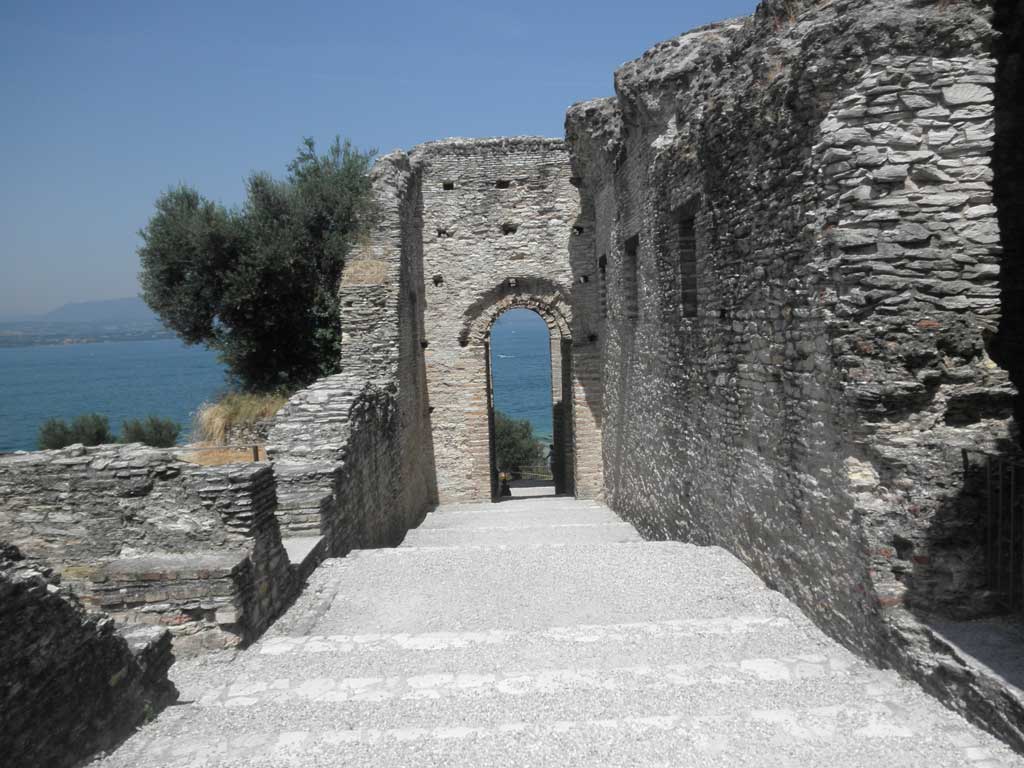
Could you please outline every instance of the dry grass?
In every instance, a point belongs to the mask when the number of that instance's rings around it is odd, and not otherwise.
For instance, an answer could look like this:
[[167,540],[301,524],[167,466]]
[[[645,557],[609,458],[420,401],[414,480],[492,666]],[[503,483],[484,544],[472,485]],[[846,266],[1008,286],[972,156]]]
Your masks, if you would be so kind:
[[193,439],[214,445],[223,445],[228,431],[233,427],[244,425],[250,425],[271,417],[277,413],[287,400],[284,395],[267,394],[230,393],[217,402],[204,405],[196,414],[193,432]]
[[[236,463],[250,463],[254,461],[252,449],[216,448],[194,448],[185,450],[178,456],[184,461],[203,466],[219,466]],[[267,455],[264,447],[259,447],[259,461],[267,461]]]

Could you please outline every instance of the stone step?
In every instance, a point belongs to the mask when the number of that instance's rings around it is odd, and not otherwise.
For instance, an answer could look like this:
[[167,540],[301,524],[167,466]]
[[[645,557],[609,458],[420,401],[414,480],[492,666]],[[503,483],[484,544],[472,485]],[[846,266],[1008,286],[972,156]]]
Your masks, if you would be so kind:
[[[724,550],[670,542],[600,541],[608,535],[633,538],[633,530],[601,506],[567,499],[530,499],[499,504],[441,507],[397,549],[368,550],[322,563],[293,607],[248,651],[190,660],[171,670],[183,698],[101,763],[102,768],[209,766],[247,768],[255,766],[612,766],[635,765],[895,767],[1024,766],[1009,750],[891,672],[872,669],[818,632],[798,610]],[[296,558],[311,548],[292,543]]]
[[722,550],[672,542],[660,543],[635,543],[439,548],[405,547],[357,552],[344,559],[329,559],[322,564],[293,608],[271,629],[269,635],[396,633],[405,632],[470,631],[482,628],[527,630],[581,624],[609,624],[746,615],[803,617],[797,609],[776,592],[769,590],[752,572]]
[[[990,767],[1022,764],[1007,748],[902,683],[893,689],[820,703],[827,695],[821,687],[809,689],[791,683],[783,687],[790,694],[772,699],[771,685],[718,702],[695,685],[674,701],[626,700],[617,695],[589,697],[591,706],[538,706],[536,697],[509,695],[515,703],[497,713],[472,693],[465,694],[467,708],[451,713],[429,698],[408,703],[402,712],[387,702],[367,702],[358,714],[344,702],[282,702],[277,706],[179,707],[148,726],[101,765],[107,768],[145,765],[149,768],[284,766],[424,766],[577,766],[672,765],[785,767],[830,765],[834,768],[884,765],[899,768]],[[365,717],[373,709],[382,716]]]
[[405,538],[402,546],[421,547],[447,547],[473,545],[510,545],[543,543],[548,544],[638,542],[643,540],[630,524],[619,521],[534,525],[506,525],[496,519],[492,524],[473,527],[419,529],[410,531]]
[[477,513],[450,513],[444,514],[430,513],[416,531],[428,530],[476,528],[505,528],[520,527],[534,529],[545,526],[579,524],[584,525],[624,523],[617,515],[597,510],[568,509],[555,511],[537,512],[525,510],[511,514]]
[[752,616],[614,625],[585,625],[524,632],[505,630],[378,635],[344,635],[268,638],[238,657],[229,671],[236,678],[270,676],[277,678],[413,676],[471,669],[476,674],[514,674],[539,668],[613,668],[642,665],[652,666],[693,665],[782,656],[789,657],[835,653],[836,647],[790,619]]

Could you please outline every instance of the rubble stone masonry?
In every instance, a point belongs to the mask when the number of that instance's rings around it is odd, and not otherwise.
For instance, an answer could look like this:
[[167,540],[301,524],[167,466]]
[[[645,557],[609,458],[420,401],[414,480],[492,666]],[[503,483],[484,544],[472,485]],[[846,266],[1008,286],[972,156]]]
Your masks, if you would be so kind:
[[615,97],[575,104],[566,117],[566,138],[448,139],[381,157],[371,172],[378,219],[348,258],[341,283],[342,371],[294,395],[276,418],[266,442],[273,466],[186,467],[168,451],[116,446],[0,456],[0,536],[50,564],[87,606],[130,621],[171,627],[177,648],[235,645],[256,637],[283,609],[321,557],[398,543],[437,501],[481,501],[495,495],[489,343],[493,322],[512,307],[534,310],[549,327],[557,490],[606,502],[648,537],[722,546],[732,552],[845,646],[915,678],[945,701],[1024,750],[1024,699],[994,676],[973,666],[935,629],[936,621],[992,615],[994,595],[985,572],[982,473],[961,455],[963,449],[1018,457],[1019,386],[1024,380],[1024,265],[1020,248],[1024,218],[1024,2],[1012,0],[763,0],[753,17],[724,21],[659,44],[615,73]]
[[927,626],[929,615],[973,617],[991,610],[981,554],[982,506],[961,462],[960,448],[1014,452],[1011,418],[1017,390],[990,354],[1005,305],[1000,282],[1003,257],[991,161],[995,139],[1020,147],[1020,136],[997,136],[994,102],[998,91],[990,8],[985,4],[852,1],[769,2],[751,18],[723,22],[661,44],[616,72],[616,97],[574,106],[566,119],[573,164],[596,237],[591,263],[607,265],[607,329],[604,335],[604,471],[609,503],[648,535],[720,545],[736,554],[846,645],[916,677],[948,701],[1021,744],[1019,700],[990,696]]

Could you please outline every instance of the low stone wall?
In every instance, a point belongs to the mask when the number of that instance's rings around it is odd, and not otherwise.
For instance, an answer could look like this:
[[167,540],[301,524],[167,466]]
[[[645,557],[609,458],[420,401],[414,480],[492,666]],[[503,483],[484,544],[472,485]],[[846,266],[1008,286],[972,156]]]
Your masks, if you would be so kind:
[[19,546],[25,553],[51,564],[90,609],[107,611],[122,621],[171,627],[178,651],[236,645],[256,638],[293,598],[296,586],[275,517],[276,497],[273,472],[269,466],[249,463],[206,468],[177,460],[172,452],[135,446],[75,447],[0,457],[0,536]]
[[[403,446],[398,403],[392,393],[370,385],[357,394],[335,381],[332,398],[322,404],[328,413],[342,403],[345,408],[345,418],[332,425],[334,431],[329,441],[301,443],[318,447],[312,451],[287,454],[274,464],[280,502],[277,514],[282,531],[295,536],[324,535],[328,551],[332,556],[341,556],[353,549],[398,545],[408,529],[419,523],[430,501],[429,496],[403,504],[403,479],[407,474],[402,465]],[[324,380],[307,392],[331,391],[331,380]],[[325,429],[322,422],[311,420],[310,428]],[[296,429],[296,421],[290,421],[289,428]]]
[[166,674],[173,661],[170,635],[165,629],[133,627],[119,633],[110,617],[87,616],[72,594],[61,588],[43,565],[24,560],[15,547],[0,543],[0,754],[5,765],[56,768],[75,765],[96,751],[112,749],[139,725],[178,697]]

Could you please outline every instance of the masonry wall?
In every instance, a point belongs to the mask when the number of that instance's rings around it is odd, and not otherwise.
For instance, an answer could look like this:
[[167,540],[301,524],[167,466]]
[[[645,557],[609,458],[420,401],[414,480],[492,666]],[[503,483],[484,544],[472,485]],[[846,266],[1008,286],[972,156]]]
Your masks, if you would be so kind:
[[373,187],[378,207],[376,228],[348,258],[340,288],[342,311],[342,373],[321,380],[293,396],[278,415],[269,437],[268,452],[273,459],[279,502],[277,517],[286,536],[324,536],[323,553],[339,557],[351,549],[398,544],[408,529],[418,524],[437,499],[422,346],[422,275],[417,247],[419,198],[407,157],[399,153],[379,159],[373,171]]
[[0,543],[0,752],[6,765],[61,767],[76,765],[99,749],[112,749],[146,719],[153,717],[178,696],[166,673],[173,660],[169,633],[163,629],[145,627],[117,633],[111,618],[86,615],[72,594],[60,588],[44,564],[24,559],[15,547]]
[[579,224],[579,195],[573,184],[565,145],[559,140],[527,138],[485,140],[450,140],[422,145],[409,153],[422,203],[418,223],[425,289],[422,340],[426,348],[426,373],[437,475],[442,501],[489,499],[491,494],[488,412],[487,354],[491,324],[506,310],[519,307],[534,310],[549,324],[556,370],[553,404],[560,404],[557,432],[564,437],[556,463],[569,469],[566,491],[597,498],[603,489],[597,416],[600,406],[600,373],[593,353],[597,339],[589,306],[597,299],[593,283],[574,282],[572,257],[592,235]]
[[171,627],[178,652],[235,645],[256,638],[290,602],[295,588],[275,516],[276,500],[273,475],[268,465],[246,464],[204,468],[177,460],[171,451],[141,447],[113,445],[16,454],[0,458],[0,537],[18,546],[27,555],[48,563],[91,610],[104,610],[120,622]]
[[[988,352],[1000,321],[1000,237],[992,186],[994,60],[989,11],[975,3],[933,4],[827,1],[762,3],[754,17],[722,23],[659,45],[616,73],[616,98],[576,105],[566,118],[575,174],[582,178],[583,209],[596,233],[591,263],[606,259],[607,318],[603,342],[605,479],[610,504],[648,535],[722,545],[795,601],[833,636],[870,657],[901,668],[1010,739],[1020,739],[1016,707],[972,687],[971,675],[942,652],[923,619],[932,614],[978,616],[991,608],[980,551],[983,528],[976,490],[961,466],[960,447],[1000,451],[1010,445],[1014,388]],[[696,244],[695,273],[685,244],[691,221]]]

